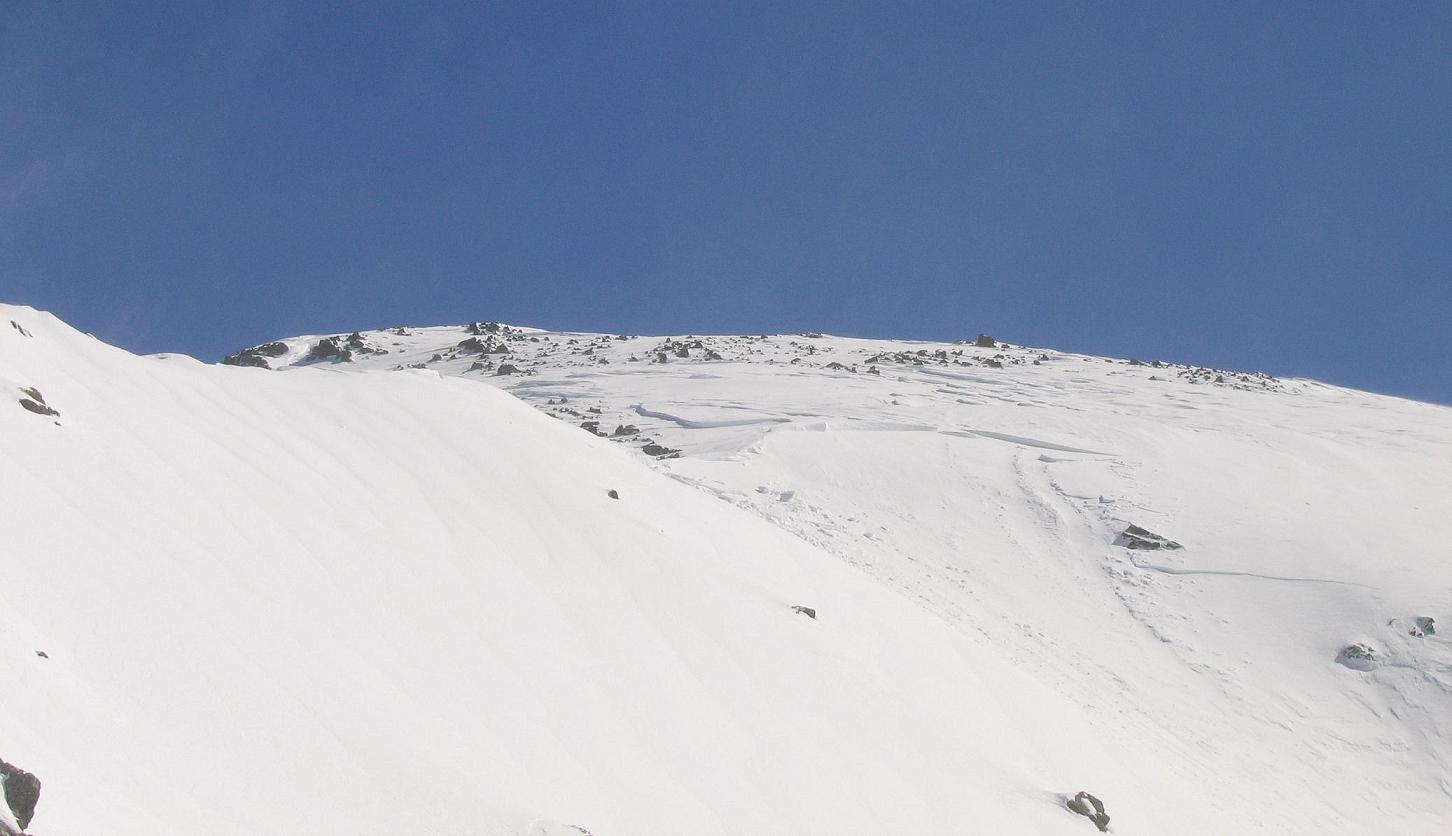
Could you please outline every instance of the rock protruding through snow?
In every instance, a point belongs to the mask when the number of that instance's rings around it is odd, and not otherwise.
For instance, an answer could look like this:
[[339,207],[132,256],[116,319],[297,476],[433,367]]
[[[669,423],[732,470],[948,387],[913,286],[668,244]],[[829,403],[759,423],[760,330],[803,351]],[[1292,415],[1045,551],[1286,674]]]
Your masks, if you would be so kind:
[[1071,799],[1067,803],[1068,808],[1074,812],[1089,818],[1099,831],[1107,832],[1110,818],[1105,811],[1103,803],[1096,797],[1084,791],[1080,791]]
[[1358,642],[1346,646],[1338,654],[1336,661],[1341,664],[1353,669],[1365,671],[1373,669],[1380,660],[1376,650],[1370,645]]
[[22,407],[31,412],[45,417],[60,417],[60,412],[47,404],[44,398],[38,389],[31,387],[20,390],[28,397],[23,397],[18,401]]
[[0,759],[0,783],[3,783],[5,801],[20,829],[25,830],[33,818],[41,790],[41,783],[37,776]]
[[223,359],[222,363],[226,365],[248,367],[271,368],[267,358],[277,358],[287,353],[288,347],[284,342],[271,342],[251,347]]
[[1131,524],[1114,540],[1114,545],[1134,550],[1172,550],[1184,548],[1181,544],[1136,525]]

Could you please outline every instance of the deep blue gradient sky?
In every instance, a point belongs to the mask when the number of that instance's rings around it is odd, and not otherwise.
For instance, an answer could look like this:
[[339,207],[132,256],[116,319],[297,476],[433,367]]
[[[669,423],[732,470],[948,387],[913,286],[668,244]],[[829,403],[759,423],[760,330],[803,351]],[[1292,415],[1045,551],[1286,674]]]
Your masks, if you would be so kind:
[[183,351],[210,360],[247,345],[290,334],[495,319],[556,328],[647,333],[820,331],[879,337],[958,338],[986,331],[1007,340],[1087,352],[1271,371],[1452,404],[1452,3],[981,4],[635,3],[82,3],[0,0],[0,299],[47,309],[109,341],[137,351]]

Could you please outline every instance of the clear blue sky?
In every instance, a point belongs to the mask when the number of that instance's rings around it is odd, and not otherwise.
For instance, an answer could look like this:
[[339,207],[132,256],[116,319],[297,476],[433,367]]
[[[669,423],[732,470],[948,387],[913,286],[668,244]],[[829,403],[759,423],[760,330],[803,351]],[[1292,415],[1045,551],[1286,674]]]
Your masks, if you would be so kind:
[[134,351],[183,351],[210,360],[249,344],[291,334],[490,318],[549,327],[641,333],[819,331],[880,337],[957,338],[985,331],[1008,340],[1096,353],[1295,374],[1452,404],[1452,3],[804,3],[82,3],[0,0],[0,299],[43,308]]

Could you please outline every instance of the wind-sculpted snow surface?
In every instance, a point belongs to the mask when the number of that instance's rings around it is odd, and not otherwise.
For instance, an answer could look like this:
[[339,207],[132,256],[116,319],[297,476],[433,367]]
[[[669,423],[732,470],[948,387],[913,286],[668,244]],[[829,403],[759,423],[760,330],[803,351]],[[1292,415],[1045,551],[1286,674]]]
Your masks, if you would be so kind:
[[[634,836],[701,834],[1095,833],[1068,805],[1083,790],[1103,801],[1113,834],[1443,833],[1452,814],[1452,648],[1433,623],[1452,623],[1452,411],[1299,381],[1027,349],[784,336],[636,338],[547,332],[489,323],[327,335],[271,342],[216,368],[180,356],[132,357],[26,308],[1,309],[16,326],[0,333],[0,386],[16,404],[0,411],[0,679],[0,753],[44,781],[36,833],[389,833]],[[1183,548],[1141,553],[1112,544],[1133,523]]]
[[[1117,821],[1155,833],[1176,829],[1177,809],[1215,809],[1217,793],[1154,765],[1132,765],[1074,694],[1058,691],[981,636],[961,631],[849,565],[750,513],[653,471],[636,453],[557,422],[496,389],[426,371],[338,374],[335,366],[287,373],[204,365],[183,356],[132,357],[27,308],[2,309],[18,326],[0,335],[0,387],[12,401],[0,414],[0,531],[0,754],[40,777],[45,789],[31,828],[48,836],[107,834],[720,834],[1071,833],[1083,826],[1060,797],[1084,784],[1111,803]],[[58,417],[20,408],[27,389],[41,390]]]
[[[916,343],[800,335],[741,337],[632,337],[499,327],[496,353],[478,357],[454,350],[463,326],[363,334],[385,351],[334,368],[427,368],[498,385],[568,423],[639,430],[613,440],[635,449],[680,451],[653,463],[658,470],[771,521],[895,589],[992,655],[1075,705],[1097,755],[1115,763],[1081,783],[1109,804],[1119,833],[1443,833],[1452,819],[1452,644],[1412,627],[1416,618],[1452,618],[1452,410],[1297,380],[1172,364],[1089,357],[996,342]],[[1147,554],[1113,544],[1129,524],[1142,525],[1184,547]],[[1205,804],[1186,804],[1149,787],[1154,780],[1206,794]],[[300,360],[319,337],[291,339],[278,368]],[[1352,666],[1337,661],[1353,643],[1375,650]],[[513,364],[521,375],[495,376],[490,364]],[[1041,715],[1008,708],[1025,725]]]

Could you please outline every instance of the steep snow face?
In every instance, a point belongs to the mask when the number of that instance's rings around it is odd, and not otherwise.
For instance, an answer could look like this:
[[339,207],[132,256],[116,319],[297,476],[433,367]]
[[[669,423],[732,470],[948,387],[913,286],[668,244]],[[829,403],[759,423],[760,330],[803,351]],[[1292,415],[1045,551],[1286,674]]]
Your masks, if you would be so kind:
[[[925,607],[756,514],[656,472],[639,454],[555,421],[496,389],[424,370],[345,374],[336,366],[285,373],[205,365],[181,356],[135,357],[77,333],[48,314],[0,306],[0,456],[0,718],[0,756],[37,774],[45,786],[33,827],[49,836],[154,833],[698,834],[1081,833],[1090,825],[1064,808],[1063,796],[1086,788],[1105,800],[1118,833],[1223,833],[1231,817],[1269,833],[1289,819],[1332,821],[1320,796],[1244,809],[1241,775],[1218,785],[1191,763],[1205,725],[1168,729],[1134,705],[1100,703],[1114,686],[1077,694],[1062,683],[1109,679],[1147,690],[1196,681],[1165,648],[1155,660],[1113,659],[1047,634],[1071,618],[1036,626],[1021,612],[1023,638],[1005,643],[992,613],[975,614],[973,576],[939,583],[947,550],[923,559],[924,573],[894,585],[934,584]],[[778,484],[836,454],[803,445],[869,437],[797,432],[762,436]],[[1115,584],[1090,564],[1072,570],[1087,588],[1062,604],[1124,631],[1140,629],[1119,601],[1092,597]],[[1047,594],[1067,591],[1055,567],[1082,554],[1020,554]],[[1427,804],[1390,811],[1398,822],[1425,822],[1446,807]],[[949,435],[901,431],[907,442],[953,443]],[[1155,700],[1199,702],[1216,684]],[[843,476],[815,469],[801,483],[824,486]],[[882,542],[908,548],[884,516]],[[1009,595],[984,584],[980,596],[1001,605]],[[710,464],[746,469],[748,456]],[[1032,583],[997,577],[1006,590]],[[1403,789],[1403,804],[1427,800]]]
[[[333,353],[321,335],[284,340],[264,362],[279,369],[323,364],[334,370],[420,368],[500,386],[546,412],[645,455],[656,469],[767,519],[899,591],[992,657],[1077,706],[1075,722],[1091,736],[1102,770],[1080,780],[1108,804],[1116,832],[1441,833],[1452,818],[1452,643],[1434,627],[1452,620],[1452,410],[1297,380],[1182,366],[1079,356],[982,341],[938,345],[817,336],[651,338],[551,332],[476,322],[468,326],[380,331],[337,336]],[[1184,546],[1170,551],[1128,549],[1114,542],[1133,523]],[[1149,780],[1206,796],[1205,806],[1183,805]],[[1158,829],[1135,816],[1160,815]],[[1359,643],[1371,654],[1342,652]]]

